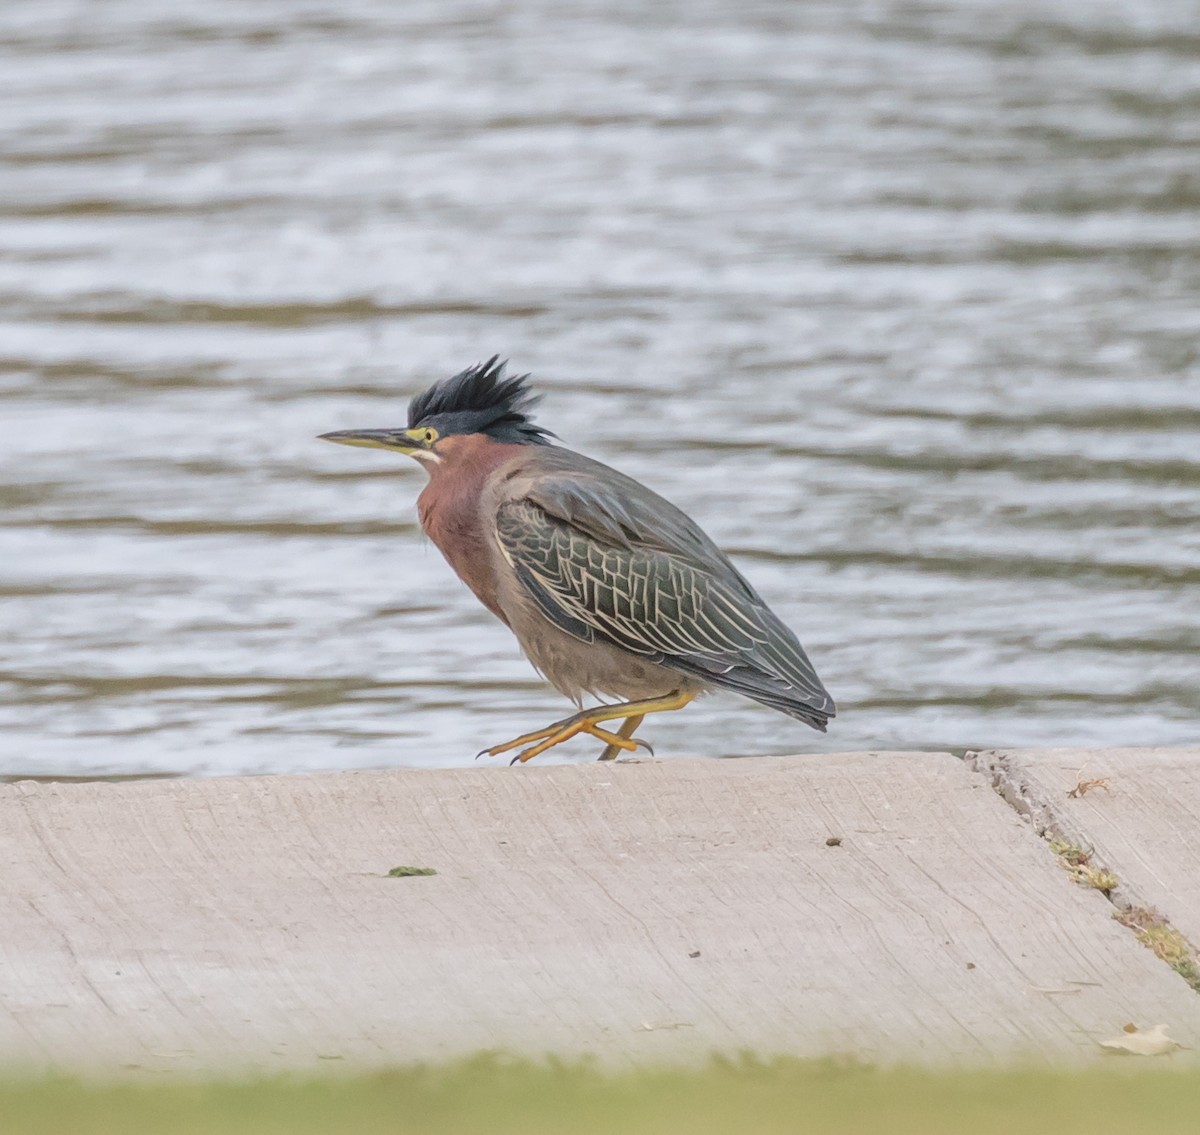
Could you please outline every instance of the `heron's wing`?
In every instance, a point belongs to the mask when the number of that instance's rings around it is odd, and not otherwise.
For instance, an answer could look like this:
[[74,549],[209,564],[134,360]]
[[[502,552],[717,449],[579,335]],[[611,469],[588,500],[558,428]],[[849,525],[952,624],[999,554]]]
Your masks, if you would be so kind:
[[758,700],[822,728],[835,708],[798,641],[690,519],[633,481],[641,496],[578,480],[554,477],[540,482],[522,498],[500,505],[495,528],[502,553],[544,615],[563,630],[584,641],[604,641]]

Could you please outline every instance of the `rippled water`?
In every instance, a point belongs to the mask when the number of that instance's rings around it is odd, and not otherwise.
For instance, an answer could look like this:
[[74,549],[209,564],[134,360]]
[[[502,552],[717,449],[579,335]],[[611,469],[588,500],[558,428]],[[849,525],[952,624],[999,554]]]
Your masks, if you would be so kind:
[[729,4],[263,3],[7,0],[0,20],[0,772],[58,774],[269,770],[449,763],[568,710],[418,535],[413,504],[424,474],[402,459],[315,442],[323,430],[401,423],[407,396],[431,380],[499,351],[545,389],[541,419],[570,444],[640,477],[695,514],[799,633],[842,709],[828,736],[728,695],[646,724],[660,755],[914,747],[1195,742],[1200,699],[1200,33],[1191,3]]

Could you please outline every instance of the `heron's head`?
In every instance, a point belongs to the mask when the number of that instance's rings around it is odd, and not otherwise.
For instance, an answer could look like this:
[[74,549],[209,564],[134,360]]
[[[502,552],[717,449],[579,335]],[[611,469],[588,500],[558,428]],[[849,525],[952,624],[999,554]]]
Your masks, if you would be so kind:
[[495,357],[436,383],[410,401],[407,427],[343,430],[320,435],[321,439],[344,445],[389,449],[409,455],[428,465],[439,464],[451,446],[442,445],[447,439],[472,435],[484,435],[497,441],[511,444],[546,445],[554,435],[531,420],[529,412],[538,400],[527,387],[528,375],[505,377],[506,363]]

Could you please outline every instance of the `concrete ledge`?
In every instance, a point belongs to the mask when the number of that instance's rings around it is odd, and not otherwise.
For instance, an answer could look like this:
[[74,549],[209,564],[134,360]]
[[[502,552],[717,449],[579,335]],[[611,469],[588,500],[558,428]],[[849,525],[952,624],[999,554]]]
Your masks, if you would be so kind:
[[[1073,885],[1044,845],[981,776],[947,753],[871,753],[709,762],[684,761],[70,785],[21,782],[0,788],[0,1063],[102,1070],[325,1067],[328,1058],[365,1065],[436,1059],[484,1048],[625,1060],[691,1060],[715,1050],[853,1055],[867,1060],[978,1061],[1033,1054],[1070,1061],[1089,1057],[1126,1022],[1168,1024],[1177,1040],[1200,1044],[1200,999],[1113,920],[1105,898]],[[397,865],[435,868],[433,877],[388,878]]]

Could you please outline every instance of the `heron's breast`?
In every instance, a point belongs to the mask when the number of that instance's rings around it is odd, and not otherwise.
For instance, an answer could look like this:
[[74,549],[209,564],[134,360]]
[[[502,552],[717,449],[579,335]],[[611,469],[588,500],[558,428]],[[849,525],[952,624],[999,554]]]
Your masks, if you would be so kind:
[[432,480],[418,500],[418,510],[422,528],[456,573],[486,607],[504,622],[508,622],[497,600],[497,583],[489,536],[480,516],[478,493],[468,491],[440,491]]

